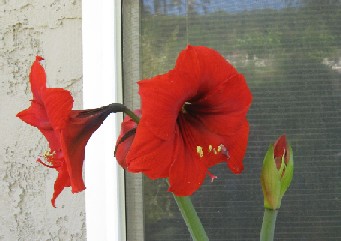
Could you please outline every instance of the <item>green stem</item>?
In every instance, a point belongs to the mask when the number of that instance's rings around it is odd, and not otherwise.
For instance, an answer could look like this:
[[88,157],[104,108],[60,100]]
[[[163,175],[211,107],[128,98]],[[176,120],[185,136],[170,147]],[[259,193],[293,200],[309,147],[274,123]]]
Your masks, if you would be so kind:
[[140,118],[132,111],[126,107],[125,106],[124,113],[125,113],[132,118],[132,120],[138,124],[140,120]]
[[264,213],[262,227],[260,234],[260,241],[273,241],[274,239],[274,234],[276,222],[277,214],[278,214],[278,210],[269,209],[265,208]]
[[191,201],[190,196],[188,196],[180,197],[173,194],[175,200],[184,219],[190,233],[192,237],[193,241],[208,241],[209,239],[206,234],[206,233],[198,216],[195,210]]

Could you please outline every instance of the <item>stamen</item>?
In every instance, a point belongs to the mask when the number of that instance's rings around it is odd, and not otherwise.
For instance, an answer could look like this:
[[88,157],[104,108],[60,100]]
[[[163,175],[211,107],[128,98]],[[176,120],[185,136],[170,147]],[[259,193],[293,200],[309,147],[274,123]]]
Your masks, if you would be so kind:
[[218,149],[218,152],[221,152],[222,148],[222,145],[219,145],[217,149]]
[[185,105],[183,105],[181,109],[181,112],[184,114],[188,113],[187,112],[185,108]]
[[219,146],[221,149],[221,153],[227,157],[229,159],[230,158],[229,153],[226,147],[222,144]]
[[50,168],[57,168],[57,166],[49,165],[43,162],[39,159],[37,159],[37,163],[38,162],[44,166]]
[[57,153],[55,151],[51,152],[51,150],[47,150],[49,151],[45,151],[42,157],[47,161],[47,162],[52,163],[53,156]]
[[210,177],[211,178],[211,182],[213,182],[217,177],[218,179],[218,177],[214,175],[209,171],[207,171],[207,173]]
[[[46,167],[51,168],[56,168],[60,167],[60,163],[59,162],[54,160],[54,155],[55,157],[56,153],[55,151],[51,152],[51,150],[47,150],[49,151],[45,151],[43,155],[39,157],[41,157],[46,161],[44,162],[39,158],[37,159],[37,163],[38,162]],[[51,163],[53,165],[46,164],[45,162]]]
[[185,109],[186,105],[187,105],[187,106],[192,104],[190,102],[186,102],[182,105],[181,112],[184,114],[188,113],[187,112],[186,107]]
[[[222,144],[220,145],[215,148],[214,149],[212,145],[209,145],[208,148],[208,152],[213,152],[216,156],[219,152],[220,153],[224,155],[229,159],[230,158],[227,148]],[[199,157],[203,157],[204,153],[203,152],[203,148],[201,146],[197,146],[197,153],[201,156]]]
[[201,146],[197,146],[197,153],[199,154],[200,158],[202,158],[204,154],[203,152],[203,148]]

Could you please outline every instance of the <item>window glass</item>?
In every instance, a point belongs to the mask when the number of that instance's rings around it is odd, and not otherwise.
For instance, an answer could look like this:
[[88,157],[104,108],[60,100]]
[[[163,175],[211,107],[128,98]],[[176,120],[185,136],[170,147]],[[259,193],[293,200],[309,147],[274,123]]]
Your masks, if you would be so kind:
[[[131,51],[136,53],[125,58],[124,73],[134,71],[125,75],[125,100],[128,105],[138,107],[138,99],[135,81],[140,78],[148,78],[172,69],[179,51],[185,48],[187,44],[208,46],[217,50],[237,68],[246,78],[253,95],[253,103],[248,115],[250,126],[250,135],[248,148],[244,162],[245,169],[241,175],[233,175],[223,163],[209,170],[219,177],[212,183],[207,179],[204,185],[192,197],[194,204],[211,240],[258,240],[263,214],[263,197],[259,180],[261,165],[269,143],[275,141],[279,135],[286,133],[294,152],[295,169],[293,181],[289,190],[283,199],[276,226],[276,240],[334,241],[341,239],[341,58],[341,1],[335,0],[230,0],[144,0],[133,4],[136,11],[130,10],[125,13],[130,16],[128,29],[133,32],[124,34],[123,46],[127,53]],[[167,192],[167,185],[164,180],[152,181],[144,177],[140,203],[143,211],[144,237],[147,241],[191,240],[189,234],[171,194]]]

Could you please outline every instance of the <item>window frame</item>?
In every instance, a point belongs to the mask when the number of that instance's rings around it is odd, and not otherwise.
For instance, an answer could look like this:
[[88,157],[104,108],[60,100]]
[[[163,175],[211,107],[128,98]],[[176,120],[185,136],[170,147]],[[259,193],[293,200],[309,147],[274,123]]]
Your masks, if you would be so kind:
[[[113,151],[115,140],[118,135],[120,123],[122,120],[122,115],[112,115],[107,118],[99,129],[91,138],[86,148],[85,167],[85,182],[87,189],[85,192],[85,205],[86,215],[87,237],[87,241],[107,240],[122,241],[126,241],[125,208],[124,172],[118,165],[113,155]],[[114,1],[110,0],[86,1],[82,1],[82,38],[83,60],[83,104],[84,108],[95,108],[115,102],[122,102],[122,64],[121,53],[122,49],[121,44],[121,0]]]

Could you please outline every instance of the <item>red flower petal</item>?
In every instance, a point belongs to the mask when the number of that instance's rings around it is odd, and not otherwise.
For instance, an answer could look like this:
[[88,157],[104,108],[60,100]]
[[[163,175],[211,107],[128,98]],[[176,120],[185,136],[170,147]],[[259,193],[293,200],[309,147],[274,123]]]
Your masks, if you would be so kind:
[[196,150],[188,149],[188,146],[184,143],[182,138],[178,134],[177,136],[176,147],[175,152],[174,161],[171,166],[169,173],[169,185],[170,183],[169,191],[173,192],[176,196],[189,196],[201,186],[206,176],[208,168],[204,162],[196,152]]
[[219,146],[223,144],[223,139],[222,137],[211,132],[196,119],[186,114],[180,114],[178,121],[180,132],[179,130],[180,135],[177,137],[174,161],[171,166],[169,173],[170,191],[179,196],[189,196],[201,186],[205,178],[208,173],[208,169],[212,163],[216,164],[227,159],[228,158],[220,153]]
[[284,157],[284,161],[286,165],[287,164],[289,160],[290,156],[288,148],[287,140],[286,139],[286,135],[281,135],[276,141],[274,145],[274,157],[277,169],[279,170],[281,166],[282,162],[282,157]]
[[172,81],[174,81],[182,88],[186,91],[191,90],[192,94],[197,94],[197,91],[193,91],[193,89],[196,90],[202,87],[202,81],[201,77],[202,73],[202,67],[198,56],[197,49],[199,47],[195,47],[188,45],[187,48],[180,52],[178,57],[174,69],[169,73],[176,74],[176,76],[172,76]]
[[46,113],[47,113],[48,117],[48,119],[52,127],[56,130],[64,128],[69,118],[70,113],[73,105],[73,99],[69,91],[59,88],[48,88],[43,92],[42,96],[42,100],[44,104]]
[[73,99],[69,91],[63,89],[51,88],[46,88],[42,93],[41,97],[41,101],[34,100],[31,102],[31,106],[27,109],[18,113],[17,116],[18,117],[27,123],[39,129],[53,128],[56,129],[62,129],[65,125],[68,120],[70,112],[72,108],[73,103]]
[[[178,118],[178,122],[181,135],[187,149],[191,149],[190,150],[191,155],[195,155],[191,159],[196,159],[199,155],[201,162],[204,162],[207,168],[212,165],[209,163],[218,163],[226,160],[226,156],[221,155],[219,149],[219,145],[224,145],[222,136],[221,136],[209,131],[199,120],[187,114],[180,114]],[[197,151],[199,147],[200,152]]]
[[195,90],[189,87],[185,89],[183,85],[180,85],[171,78],[170,79],[170,74],[164,74],[148,80],[139,81],[139,93],[141,97],[141,104],[143,111],[142,119],[146,125],[154,135],[164,140],[171,138],[174,132],[176,123],[176,119],[179,112],[186,99],[190,96],[195,94]]
[[199,77],[200,83],[200,88],[199,93],[209,93],[216,88],[223,82],[230,79],[238,73],[234,67],[224,59],[222,55],[221,55],[216,51],[212,49],[208,48],[204,46],[196,46],[192,47],[196,53],[200,68],[200,73]]
[[233,173],[238,174],[242,172],[244,168],[243,164],[242,160],[243,161],[245,154],[247,146],[249,133],[249,125],[247,121],[244,121],[241,128],[240,129],[235,136],[226,138],[224,142],[226,145],[229,157],[227,160],[227,164],[229,168]]
[[274,145],[274,156],[275,158],[278,157],[282,158],[284,154],[286,149],[287,149],[287,146],[286,135],[283,135],[279,137],[276,141]]
[[18,117],[23,121],[39,129],[41,132],[45,137],[49,143],[50,149],[53,151],[61,150],[60,149],[59,135],[54,132],[56,131],[53,130],[48,118],[46,111],[43,105],[38,103],[38,102],[34,100],[31,102],[31,106],[27,109],[20,112],[16,115]]
[[[70,178],[67,169],[65,165],[63,165],[57,168],[58,174],[57,178],[54,184],[54,192],[51,201],[53,207],[56,207],[55,203],[56,199],[63,190],[66,187],[70,187]],[[62,160],[61,162],[63,162]]]
[[34,99],[41,101],[41,91],[45,89],[46,87],[46,74],[44,68],[41,66],[40,61],[44,59],[43,58],[39,56],[36,56],[36,60],[34,62],[31,67],[31,71],[29,77],[31,85],[31,90],[33,94]]
[[245,119],[252,100],[251,92],[250,91],[243,76],[238,74],[233,77],[225,81],[196,101],[191,105],[187,106],[189,111],[196,114],[196,118],[200,119],[203,124],[211,131],[220,135],[227,135],[232,136],[240,129],[243,122],[241,120]]
[[127,170],[131,172],[144,172],[149,178],[153,179],[160,178],[164,178],[168,176],[168,171],[173,159],[175,142],[174,138],[167,140],[163,140],[159,139],[150,133],[149,129],[141,118],[140,124],[139,123],[135,137],[131,147],[131,151],[128,152],[126,159],[127,166]]
[[31,100],[31,106],[27,109],[24,110],[20,112],[16,115],[18,117],[23,121],[39,129],[47,129],[52,128],[49,122],[47,114],[45,109],[43,105],[35,100]]
[[153,78],[138,82],[139,86],[139,93],[141,97],[141,104],[143,111],[143,118],[146,119],[146,124],[153,134],[164,140],[171,138],[174,132],[176,118],[185,101],[188,100],[197,95],[201,83],[200,76],[200,64],[194,47],[189,46],[179,54],[175,68],[168,73],[156,76]]

